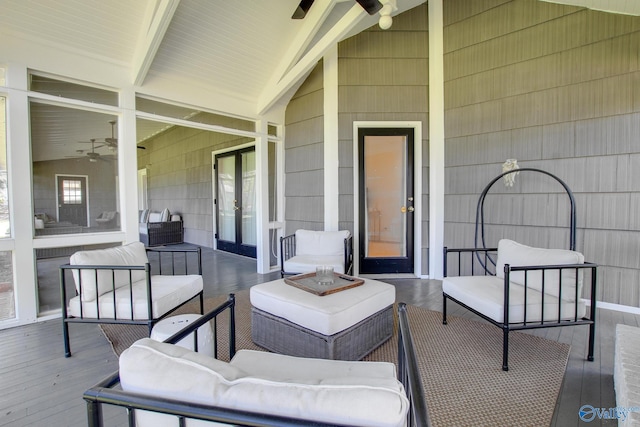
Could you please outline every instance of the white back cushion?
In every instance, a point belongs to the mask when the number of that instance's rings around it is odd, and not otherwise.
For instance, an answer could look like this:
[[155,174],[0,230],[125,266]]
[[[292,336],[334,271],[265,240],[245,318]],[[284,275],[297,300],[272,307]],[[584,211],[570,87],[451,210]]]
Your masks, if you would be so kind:
[[[140,242],[134,242],[127,245],[105,249],[75,252],[70,258],[70,265],[84,265],[107,266],[111,265],[124,266],[144,266],[148,261],[144,244]],[[78,275],[78,270],[73,270],[73,275],[77,290],[81,295],[82,301],[93,301],[100,295],[118,288],[130,283],[129,270],[116,271],[113,278],[111,270],[98,270],[97,279],[98,286],[96,291],[96,277],[95,270],[83,269]],[[143,270],[131,271],[131,282],[136,282],[145,279],[147,273]],[[80,278],[82,286],[82,292],[80,292]]]
[[[496,266],[496,276],[504,279],[504,265],[508,264],[513,267],[522,266],[584,264],[584,256],[580,253],[572,250],[537,248],[524,245],[508,239],[501,239],[498,245],[498,256]],[[575,300],[576,269],[563,269],[562,274],[562,300]],[[559,270],[546,271],[544,276],[545,292],[556,297],[559,297]],[[542,271],[532,271],[527,273],[527,287],[542,291]],[[524,272],[510,272],[510,281],[522,285],[526,284]],[[578,296],[580,296],[582,283],[582,276],[581,272],[578,276]]]
[[322,231],[298,230],[295,232],[296,238],[296,255],[344,255],[344,241],[350,234],[349,230],[335,231]]
[[150,212],[148,216],[148,222],[152,223],[161,222],[161,213],[159,212]]
[[[304,370],[318,372],[319,377],[325,372],[326,378],[305,378],[299,382],[288,372],[285,378],[278,379],[277,372],[287,371],[283,366],[274,370],[274,375],[264,372],[254,376],[244,369],[190,351],[184,348],[147,339],[143,339],[136,342],[120,356],[120,378],[122,387],[125,391],[241,410],[351,425],[384,426],[403,426],[408,408],[408,402],[402,386],[394,377],[360,376],[342,373],[337,377],[332,376],[323,364],[342,361],[321,361],[317,368],[308,367]],[[296,359],[285,357],[279,364],[292,364]],[[298,362],[314,364],[314,359],[298,358]],[[168,425],[156,418],[152,427]],[[271,357],[280,359],[280,354]]]

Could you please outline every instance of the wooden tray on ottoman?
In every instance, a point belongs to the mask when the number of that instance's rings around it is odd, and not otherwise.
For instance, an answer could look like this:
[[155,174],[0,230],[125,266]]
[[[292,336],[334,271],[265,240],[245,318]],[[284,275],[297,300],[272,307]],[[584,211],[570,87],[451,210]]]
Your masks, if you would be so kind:
[[360,278],[349,276],[344,274],[334,273],[334,283],[329,285],[318,283],[316,279],[316,272],[297,275],[284,279],[285,283],[312,293],[319,296],[327,295],[355,287],[364,284],[364,280]]

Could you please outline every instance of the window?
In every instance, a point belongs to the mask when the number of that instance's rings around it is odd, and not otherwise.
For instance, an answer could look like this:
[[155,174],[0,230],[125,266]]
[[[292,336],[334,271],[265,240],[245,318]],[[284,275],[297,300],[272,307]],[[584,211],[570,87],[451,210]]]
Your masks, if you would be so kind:
[[62,184],[63,188],[63,204],[82,204],[83,200],[82,181],[78,180],[72,180],[64,179]]

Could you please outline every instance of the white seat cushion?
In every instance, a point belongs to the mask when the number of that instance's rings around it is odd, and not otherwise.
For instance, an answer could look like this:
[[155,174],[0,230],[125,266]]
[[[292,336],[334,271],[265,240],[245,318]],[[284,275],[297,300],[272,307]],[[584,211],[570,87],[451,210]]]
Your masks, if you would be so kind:
[[[120,356],[120,377],[122,386],[125,391],[229,408],[340,424],[378,426],[405,426],[408,403],[403,387],[396,379],[394,365],[379,362],[368,366],[370,362],[353,362],[298,358],[262,352],[240,350],[229,364],[194,353],[184,348],[143,338],[134,344]],[[137,426],[154,426],[175,425],[175,418],[137,411]]]
[[344,255],[295,255],[284,262],[284,271],[290,273],[302,273],[315,272],[316,266],[332,266],[337,273],[345,273],[344,260]]
[[[459,277],[444,277],[442,284],[443,292],[466,305],[500,323],[504,322],[504,280],[495,276],[461,276]],[[522,323],[524,319],[524,287],[512,281],[509,292],[509,323]],[[528,288],[527,297],[527,321],[540,321],[541,317],[542,297],[540,292],[534,289]],[[558,299],[555,295],[544,294],[544,320],[549,321],[558,320]],[[562,320],[570,320],[574,318],[575,306],[573,302],[563,301],[561,314]],[[585,315],[585,303],[579,300],[578,311],[578,319]]]
[[[161,316],[178,305],[192,298],[203,289],[202,275],[159,275],[151,277],[152,289],[152,311],[154,319]],[[100,296],[96,305],[96,301],[83,302],[82,311],[82,318],[96,318],[99,306],[100,318],[114,318],[113,292],[107,292]],[[146,284],[146,279],[133,283],[133,299],[134,303],[133,310],[134,320],[143,320],[148,319]],[[131,319],[131,308],[129,286],[117,288],[115,293],[117,318],[124,319]],[[69,301],[69,314],[80,318],[80,298],[76,296]]]
[[375,313],[387,307],[395,302],[395,286],[374,280],[366,279],[363,285],[324,296],[319,296],[287,284],[282,279],[253,286],[250,290],[250,301],[253,306],[266,312],[285,319],[296,324],[325,335],[332,335],[348,328]]

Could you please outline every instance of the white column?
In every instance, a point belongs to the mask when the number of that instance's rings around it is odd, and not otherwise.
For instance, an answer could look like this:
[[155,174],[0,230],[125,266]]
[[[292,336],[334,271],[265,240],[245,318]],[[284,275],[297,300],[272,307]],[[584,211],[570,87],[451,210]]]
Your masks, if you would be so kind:
[[338,125],[338,50],[336,44],[325,54],[323,62],[324,90],[324,228],[328,231],[335,231],[339,229],[339,180]]
[[266,120],[256,120],[256,131],[261,135],[256,138],[255,148],[256,156],[256,180],[255,184],[256,202],[256,234],[257,264],[257,272],[261,274],[267,274],[270,270],[269,226],[269,214],[268,209],[269,205],[268,182],[268,139],[266,136],[268,132],[268,124]]
[[139,241],[138,218],[138,190],[137,139],[135,105],[135,93],[132,88],[127,90],[122,90],[120,103],[123,108],[123,115],[119,118],[118,129],[118,136],[119,140],[125,142],[118,146],[119,153],[118,157],[119,167],[119,193],[121,210],[120,215],[120,220],[122,229],[125,233],[127,242]]
[[8,99],[7,104],[7,162],[9,166],[9,195],[12,232],[13,240],[1,242],[0,250],[12,250],[9,246],[14,245],[13,279],[16,303],[16,315],[18,324],[36,322],[38,313],[35,257],[32,244],[34,232],[34,216],[31,183],[32,179],[31,174],[29,116],[29,103],[27,95],[28,84],[27,79],[28,74],[25,66],[19,65],[9,65],[7,72]]
[[429,162],[430,171],[429,236],[429,278],[442,278],[442,265],[443,261],[442,250],[444,243],[444,211],[445,135],[444,106],[443,34],[443,0],[428,0],[429,56]]

